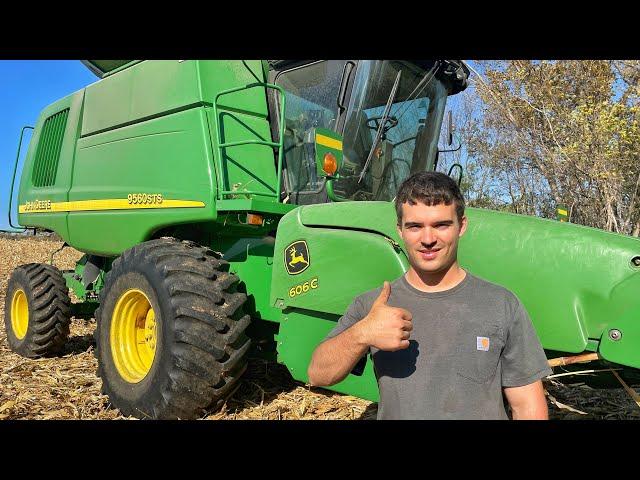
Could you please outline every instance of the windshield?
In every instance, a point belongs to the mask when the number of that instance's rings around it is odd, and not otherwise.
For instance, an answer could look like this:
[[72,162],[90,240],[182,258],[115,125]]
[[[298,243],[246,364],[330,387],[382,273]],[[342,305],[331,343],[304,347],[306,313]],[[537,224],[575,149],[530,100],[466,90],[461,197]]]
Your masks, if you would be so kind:
[[324,184],[323,179],[318,177],[315,160],[314,147],[315,138],[313,134],[314,128],[321,127],[335,130],[338,112],[337,97],[346,60],[339,61],[321,61],[286,71],[278,75],[276,83],[284,88],[287,94],[285,115],[286,123],[284,141],[285,168],[284,173],[287,189],[291,197],[289,201],[293,203],[317,203],[320,199],[320,190]]
[[[340,171],[340,179],[334,182],[334,193],[351,200],[391,200],[395,197],[400,183],[412,173],[432,169],[437,149],[437,143],[448,92],[444,84],[434,76],[433,62],[422,68],[414,64],[402,61],[364,61],[359,64],[345,122],[343,145],[344,161]],[[398,72],[402,72],[388,115],[383,118]],[[366,165],[367,159],[373,148],[373,154]],[[379,139],[374,147],[375,138]]]

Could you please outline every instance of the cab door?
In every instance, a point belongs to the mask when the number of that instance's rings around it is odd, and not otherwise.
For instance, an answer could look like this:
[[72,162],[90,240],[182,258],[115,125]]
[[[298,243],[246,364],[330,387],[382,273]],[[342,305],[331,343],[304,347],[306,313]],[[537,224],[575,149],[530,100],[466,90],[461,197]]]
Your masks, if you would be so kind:
[[[286,93],[284,155],[284,164],[283,173],[286,190],[289,194],[289,203],[301,205],[307,204],[324,203],[328,201],[325,186],[325,180],[317,177],[314,150],[314,128],[321,127],[340,132],[347,103],[350,84],[357,62],[348,60],[322,60],[303,63],[283,62],[277,63],[269,76],[270,82],[282,87]],[[277,126],[279,119],[272,123],[272,129]]]

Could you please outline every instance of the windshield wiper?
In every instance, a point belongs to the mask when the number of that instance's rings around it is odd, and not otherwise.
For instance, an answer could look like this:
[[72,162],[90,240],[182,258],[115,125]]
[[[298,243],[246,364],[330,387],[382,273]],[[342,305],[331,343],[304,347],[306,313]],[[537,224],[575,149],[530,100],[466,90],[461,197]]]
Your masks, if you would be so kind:
[[380,120],[379,126],[376,132],[376,136],[358,180],[358,184],[362,181],[369,165],[382,134],[384,127],[389,116],[391,106],[395,97],[402,71],[403,70],[399,70],[390,93],[390,95],[387,101],[384,112]]
[[[441,60],[436,60],[434,64],[430,70],[426,72],[420,81],[416,86],[413,91],[409,94],[404,102],[404,106],[396,110],[396,115],[398,122],[409,109],[413,103],[427,86],[435,76],[435,73],[441,64]],[[398,110],[401,110],[401,114],[398,113]]]

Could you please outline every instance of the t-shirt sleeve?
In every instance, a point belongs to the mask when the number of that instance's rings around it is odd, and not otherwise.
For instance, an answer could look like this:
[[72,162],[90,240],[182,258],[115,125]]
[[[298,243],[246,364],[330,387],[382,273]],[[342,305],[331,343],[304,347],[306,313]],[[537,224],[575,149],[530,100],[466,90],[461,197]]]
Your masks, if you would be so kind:
[[502,355],[502,386],[507,387],[516,387],[530,384],[551,374],[552,370],[549,366],[546,356],[529,316],[520,301],[516,298],[517,303],[513,311],[513,317],[507,333],[506,343]]
[[365,317],[368,312],[363,310],[365,310],[360,297],[356,297],[342,317],[338,321],[336,325],[329,333],[324,340],[327,340],[336,336],[343,332]]

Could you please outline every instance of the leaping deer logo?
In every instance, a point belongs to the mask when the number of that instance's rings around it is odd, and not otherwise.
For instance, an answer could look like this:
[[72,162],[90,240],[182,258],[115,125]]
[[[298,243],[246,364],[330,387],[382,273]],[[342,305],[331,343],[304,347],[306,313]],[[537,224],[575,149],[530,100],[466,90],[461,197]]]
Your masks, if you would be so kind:
[[288,245],[284,250],[284,262],[287,272],[291,275],[296,275],[306,270],[310,265],[310,259],[308,247],[304,240],[299,240]]
[[298,254],[297,250],[296,249],[293,245],[289,251],[291,259],[288,263],[292,268],[295,264],[299,263],[303,263],[308,265],[308,263],[302,254]]

